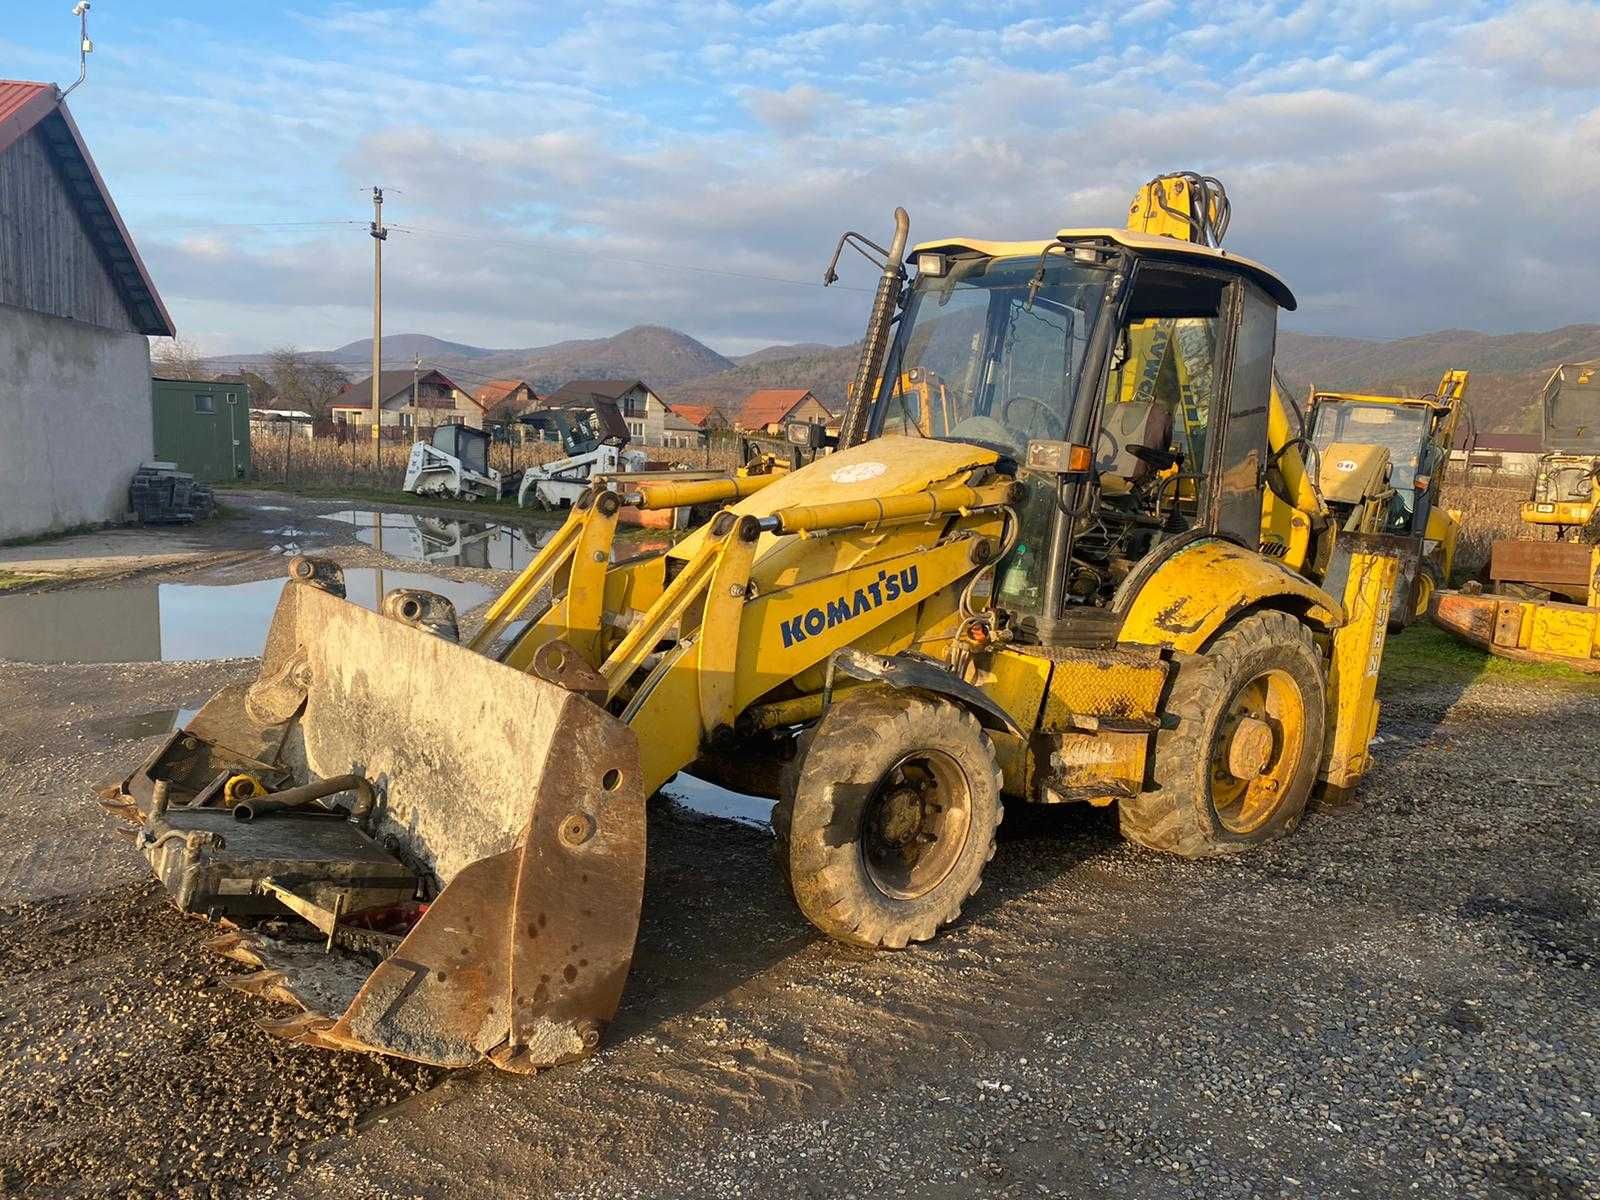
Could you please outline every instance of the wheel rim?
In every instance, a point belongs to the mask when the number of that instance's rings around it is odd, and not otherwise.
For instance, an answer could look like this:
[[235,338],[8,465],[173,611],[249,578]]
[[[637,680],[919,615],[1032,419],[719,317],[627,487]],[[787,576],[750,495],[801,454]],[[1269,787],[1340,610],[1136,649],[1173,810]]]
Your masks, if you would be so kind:
[[1306,722],[1305,698],[1298,684],[1286,670],[1273,668],[1255,675],[1236,691],[1222,718],[1209,763],[1212,803],[1221,827],[1234,834],[1248,834],[1261,826],[1274,814],[1289,790],[1302,757]]
[[869,877],[882,894],[899,899],[916,899],[929,893],[951,873],[965,846],[971,827],[972,799],[966,776],[955,759],[941,750],[922,750],[903,757],[885,773],[863,809],[860,834],[862,861]]

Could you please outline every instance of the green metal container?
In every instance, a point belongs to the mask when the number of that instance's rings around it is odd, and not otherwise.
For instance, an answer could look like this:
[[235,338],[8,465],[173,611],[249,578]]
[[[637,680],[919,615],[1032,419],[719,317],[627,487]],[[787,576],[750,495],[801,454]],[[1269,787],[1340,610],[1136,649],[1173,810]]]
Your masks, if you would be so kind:
[[152,401],[155,459],[177,463],[178,470],[192,474],[198,481],[223,483],[246,477],[250,469],[249,390],[244,383],[156,378],[152,380]]

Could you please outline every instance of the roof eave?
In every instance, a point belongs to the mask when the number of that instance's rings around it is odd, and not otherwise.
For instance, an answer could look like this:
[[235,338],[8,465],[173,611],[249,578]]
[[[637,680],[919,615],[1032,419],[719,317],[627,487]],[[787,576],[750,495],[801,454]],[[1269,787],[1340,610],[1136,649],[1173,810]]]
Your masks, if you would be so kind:
[[176,327],[124,222],[76,124],[64,100],[56,100],[56,107],[67,128],[115,227],[117,233],[127,249],[140,280],[148,294],[157,318],[157,325],[154,329],[143,324],[138,331],[150,336],[175,337]]

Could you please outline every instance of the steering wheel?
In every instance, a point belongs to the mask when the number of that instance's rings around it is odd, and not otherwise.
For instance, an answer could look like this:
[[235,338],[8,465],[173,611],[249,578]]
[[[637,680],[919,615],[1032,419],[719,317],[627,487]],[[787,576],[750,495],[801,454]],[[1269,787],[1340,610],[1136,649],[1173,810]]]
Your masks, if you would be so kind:
[[[1038,413],[1044,413],[1048,422],[1045,427],[1045,431],[1048,435],[1050,430],[1060,419],[1060,415],[1043,400],[1030,395],[1018,393],[1007,399],[1002,406],[1001,422],[1009,428],[1018,428],[1017,423],[1013,423],[1012,412],[1014,406],[1021,403],[1031,406]],[[1024,427],[1030,432],[1038,431],[1038,426],[1032,422]]]

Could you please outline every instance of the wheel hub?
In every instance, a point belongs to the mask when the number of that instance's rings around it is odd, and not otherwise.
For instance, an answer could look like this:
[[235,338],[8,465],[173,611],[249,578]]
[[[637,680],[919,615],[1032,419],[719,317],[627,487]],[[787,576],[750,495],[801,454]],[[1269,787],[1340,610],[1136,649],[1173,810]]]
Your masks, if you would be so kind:
[[872,884],[886,895],[901,899],[914,899],[929,893],[951,872],[965,845],[971,823],[971,798],[964,773],[954,759],[941,751],[929,750],[906,756],[888,771],[862,812],[861,857]]
[[1228,750],[1228,771],[1234,778],[1244,780],[1257,778],[1264,772],[1270,760],[1274,742],[1272,727],[1265,721],[1252,716],[1246,716],[1241,719],[1234,731]]
[[1245,682],[1229,701],[1212,748],[1210,760],[1210,788],[1212,805],[1223,828],[1234,834],[1247,834],[1269,820],[1291,788],[1305,735],[1306,710],[1303,692],[1290,674],[1280,668],[1269,668]]

